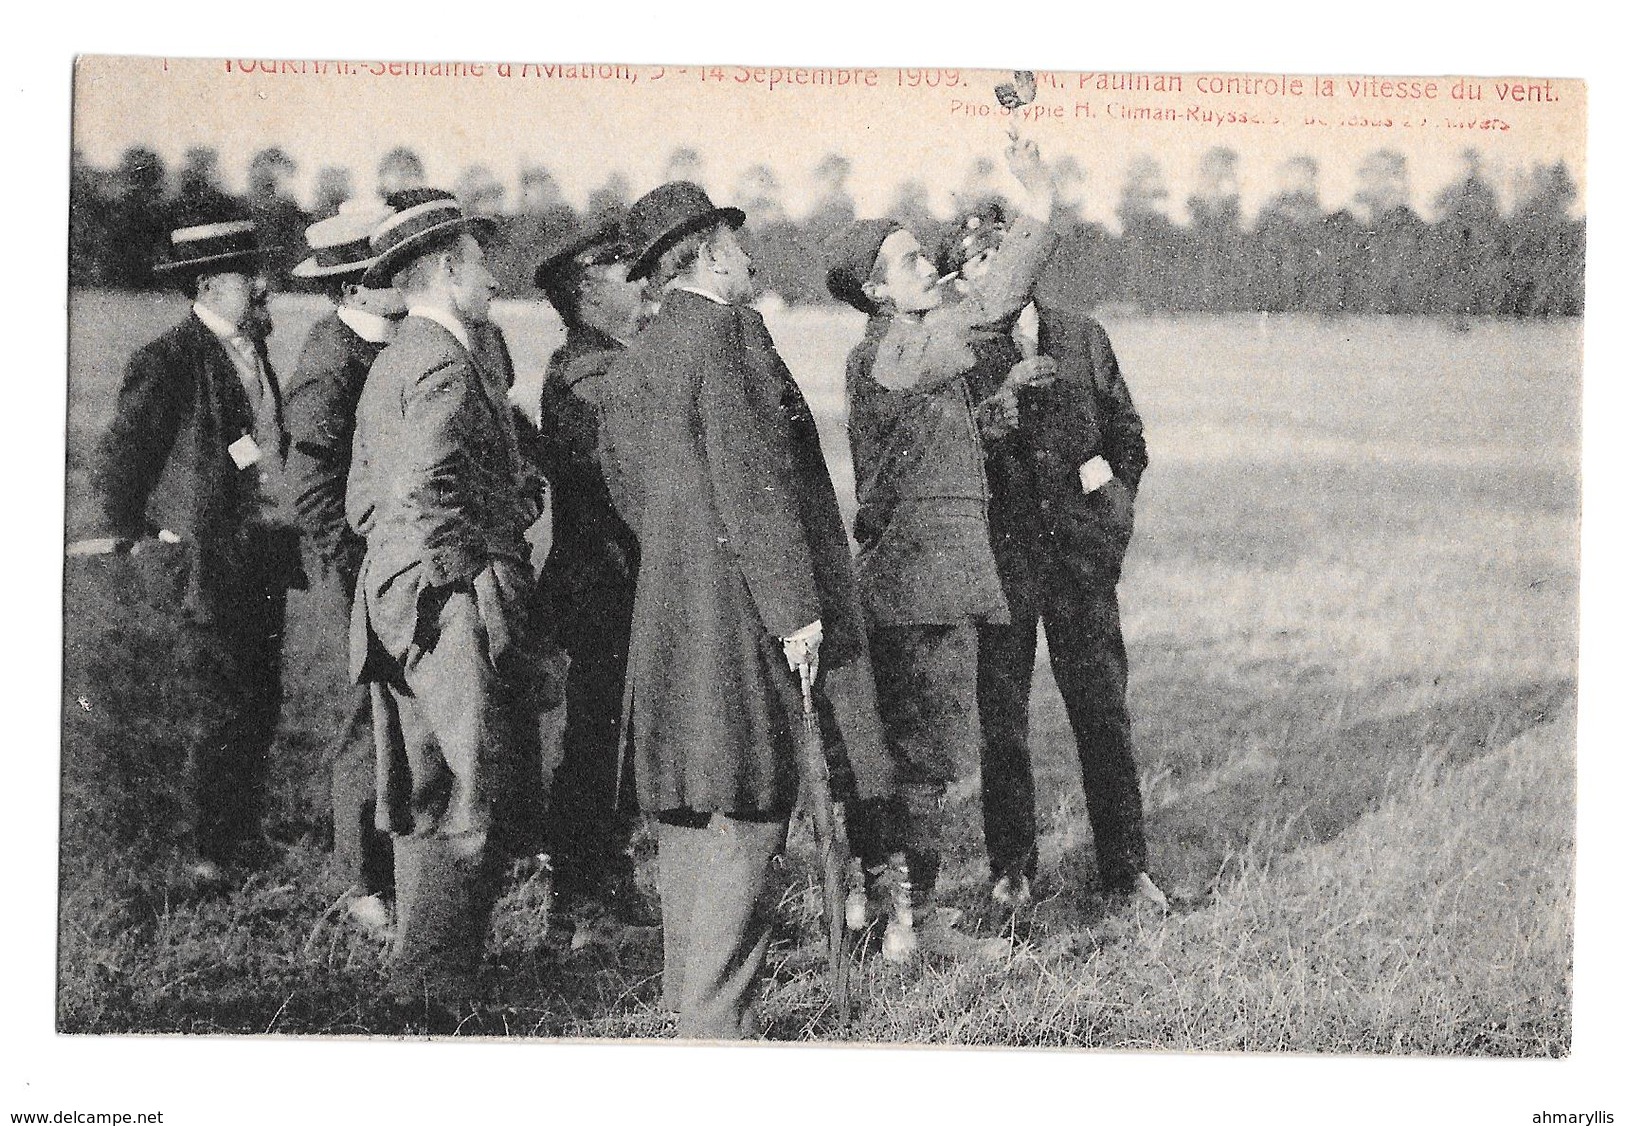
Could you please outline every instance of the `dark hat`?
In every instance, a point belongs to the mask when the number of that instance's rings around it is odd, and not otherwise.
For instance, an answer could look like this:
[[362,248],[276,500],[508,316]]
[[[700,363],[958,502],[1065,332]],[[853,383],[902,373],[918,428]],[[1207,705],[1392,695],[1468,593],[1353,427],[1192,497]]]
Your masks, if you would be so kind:
[[585,233],[576,231],[555,240],[546,249],[534,272],[534,281],[537,287],[545,289],[566,281],[574,271],[593,265],[606,265],[628,257],[624,233],[619,223],[599,224]]
[[966,262],[988,247],[991,233],[1008,226],[1008,218],[1003,205],[998,200],[990,200],[960,214],[948,226],[943,233],[934,257],[934,263],[941,275],[957,273]]
[[688,235],[725,223],[736,229],[744,224],[745,212],[733,207],[716,208],[703,188],[690,181],[672,181],[653,189],[634,203],[627,213],[624,224],[628,243],[637,252],[628,277],[634,280],[648,276],[666,250]]
[[370,288],[386,288],[392,284],[394,275],[416,258],[441,247],[461,233],[484,235],[494,227],[493,221],[486,217],[466,216],[454,193],[432,188],[412,188],[393,193],[385,200],[395,213],[383,221],[370,236],[370,248],[376,259],[361,278],[361,284]]
[[363,273],[376,261],[370,247],[370,235],[395,213],[381,201],[351,200],[341,205],[337,214],[311,225],[304,236],[314,253],[297,264],[291,271],[292,276],[302,278],[336,278]]
[[272,248],[259,247],[256,225],[250,218],[231,218],[218,221],[194,223],[175,229],[170,235],[171,250],[168,258],[152,266],[155,274],[178,280],[190,279],[213,273],[257,271],[261,267],[265,253]]
[[875,313],[877,308],[862,288],[871,278],[882,245],[893,233],[904,229],[903,224],[891,219],[858,220],[830,238],[826,246],[826,256],[829,262],[825,284],[833,296],[867,314]]

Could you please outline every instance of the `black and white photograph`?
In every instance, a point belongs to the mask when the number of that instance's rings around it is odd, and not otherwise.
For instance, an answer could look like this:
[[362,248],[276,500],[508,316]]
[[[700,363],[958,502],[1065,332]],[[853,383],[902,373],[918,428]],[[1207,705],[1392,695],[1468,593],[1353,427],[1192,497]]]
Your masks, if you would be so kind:
[[[1116,1054],[1566,1061],[1574,1055],[1583,351],[1588,277],[1588,83],[1578,76],[184,56],[83,54],[72,62],[58,796],[55,941],[52,1035],[59,1041],[423,1044],[617,1045],[1066,1049],[1079,1060]],[[1563,1105],[1564,1121],[1611,1123],[1611,1107]]]

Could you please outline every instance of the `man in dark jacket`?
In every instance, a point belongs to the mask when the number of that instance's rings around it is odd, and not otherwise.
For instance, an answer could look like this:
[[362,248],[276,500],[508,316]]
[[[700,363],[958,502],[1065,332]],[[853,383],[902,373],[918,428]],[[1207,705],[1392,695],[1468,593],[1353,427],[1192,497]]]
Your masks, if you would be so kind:
[[264,345],[271,327],[255,227],[247,219],[210,217],[172,232],[172,255],[155,272],[182,284],[195,300],[188,318],[133,354],[124,372],[113,419],[93,471],[92,490],[100,506],[101,546],[132,551],[158,603],[180,614],[181,671],[196,687],[201,710],[190,733],[187,776],[195,854],[186,867],[199,886],[221,887],[231,866],[261,867],[271,854],[261,830],[264,791],[281,698],[281,645],[287,589],[299,580],[297,536],[283,497],[283,468],[288,446],[281,397]]
[[572,919],[575,947],[612,933],[616,924],[650,924],[636,885],[629,848],[634,819],[631,802],[617,803],[620,720],[635,585],[637,540],[613,507],[598,459],[598,440],[610,366],[640,329],[646,314],[642,283],[627,279],[629,264],[619,227],[609,226],[575,234],[548,248],[535,272],[535,281],[565,323],[567,339],[551,358],[541,396],[539,422],[542,469],[551,484],[552,542],[539,585],[551,605],[560,643],[570,655],[561,758],[552,777],[547,849],[553,866],[553,911]]
[[[1011,907],[1028,902],[1037,866],[1033,779],[1028,738],[1031,686],[1038,624],[1042,619],[1053,672],[1075,735],[1102,890],[1111,898],[1134,896],[1166,909],[1166,899],[1148,875],[1140,790],[1126,702],[1127,667],[1116,588],[1133,525],[1134,497],[1148,460],[1143,429],[1105,330],[1088,316],[1031,305],[973,344],[977,362],[968,375],[973,393],[990,394],[1029,353],[1051,357],[1058,367],[1054,381],[1019,391],[1016,430],[986,450],[993,546],[1010,611],[1010,623],[983,625],[979,635],[978,692],[984,739],[983,772],[984,827],[996,901]],[[954,228],[941,267],[960,270],[969,293],[986,284],[988,264],[1008,233],[997,214],[971,216]]]
[[[346,524],[344,506],[358,403],[371,363],[391,338],[405,306],[393,288],[366,288],[359,283],[372,261],[368,238],[392,211],[381,203],[350,201],[334,217],[312,225],[305,234],[313,253],[292,268],[293,277],[320,280],[327,288],[335,308],[310,328],[286,392],[286,414],[290,440],[288,475],[292,505],[302,531],[305,569],[336,652],[348,652],[348,628],[365,541]],[[330,749],[334,861],[339,888],[347,893],[346,915],[366,932],[383,938],[389,923],[388,898],[394,894],[390,837],[376,828],[376,769],[369,693],[363,685],[351,685],[349,712]]]
[[878,797],[890,789],[846,538],[811,413],[758,315],[746,305],[754,293],[749,259],[735,235],[745,216],[735,208],[715,208],[700,186],[680,180],[655,189],[632,206],[627,222],[629,241],[639,248],[632,275],[651,275],[661,303],[657,318],[612,365],[603,419],[606,470],[616,507],[638,538],[640,548],[624,714],[639,804],[659,818],[659,872],[665,953],[664,995],[684,1037],[734,1039],[754,1032],[753,994],[769,938],[762,899],[769,862],[783,845],[798,783],[793,741],[802,675],[812,679],[823,711],[846,745],[860,797]]

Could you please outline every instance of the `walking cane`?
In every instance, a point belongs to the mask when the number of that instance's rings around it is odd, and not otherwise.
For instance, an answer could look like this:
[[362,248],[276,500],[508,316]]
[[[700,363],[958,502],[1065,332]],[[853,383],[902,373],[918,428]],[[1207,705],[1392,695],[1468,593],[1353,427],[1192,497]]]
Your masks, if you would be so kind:
[[806,802],[812,815],[815,843],[823,868],[823,903],[827,936],[832,1002],[838,1028],[844,1029],[851,1018],[850,975],[845,950],[844,918],[845,882],[849,851],[844,831],[835,809],[823,739],[813,701],[811,668],[800,666],[802,712],[796,742],[798,766]]

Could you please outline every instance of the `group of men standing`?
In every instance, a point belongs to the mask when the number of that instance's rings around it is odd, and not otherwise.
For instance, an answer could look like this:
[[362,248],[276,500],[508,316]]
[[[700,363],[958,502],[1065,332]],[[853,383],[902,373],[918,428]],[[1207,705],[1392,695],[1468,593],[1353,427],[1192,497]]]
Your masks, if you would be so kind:
[[[144,568],[175,576],[183,652],[208,704],[189,747],[196,882],[223,887],[232,868],[265,863],[260,811],[278,703],[282,613],[288,587],[306,581],[348,638],[355,699],[332,756],[335,861],[351,920],[392,940],[392,986],[401,999],[450,1012],[474,996],[487,928],[509,861],[546,852],[553,864],[554,911],[589,929],[598,914],[633,921],[645,913],[628,849],[636,809],[655,819],[666,1003],[685,1038],[749,1037],[769,932],[762,896],[799,795],[794,733],[808,694],[840,784],[856,858],[847,925],[885,917],[887,957],[977,950],[936,895],[946,785],[979,759],[992,900],[1007,911],[1030,904],[1038,859],[1026,716],[1039,620],[1078,743],[1103,892],[1167,906],[1149,876],[1125,699],[1126,667],[1115,590],[1146,452],[1138,420],[1105,334],[1094,321],[1034,304],[1035,281],[1052,251],[1047,170],[1030,142],[1010,150],[1022,216],[968,215],[933,264],[914,234],[889,221],[859,221],[829,246],[829,290],[870,318],[846,368],[858,506],[852,554],[813,415],[758,312],[742,211],[715,206],[698,184],[668,182],[636,201],[622,223],[542,250],[535,280],[567,326],[534,415],[512,407],[513,362],[488,310],[496,290],[473,219],[449,192],[410,188],[312,226],[299,276],[326,280],[335,308],[313,328],[285,385],[269,370],[266,298],[251,221],[218,217],[176,230],[166,264],[194,299],[192,316],[130,359],[95,477],[104,544],[134,549]],[[542,768],[541,714],[565,703],[562,757],[548,783]]]

